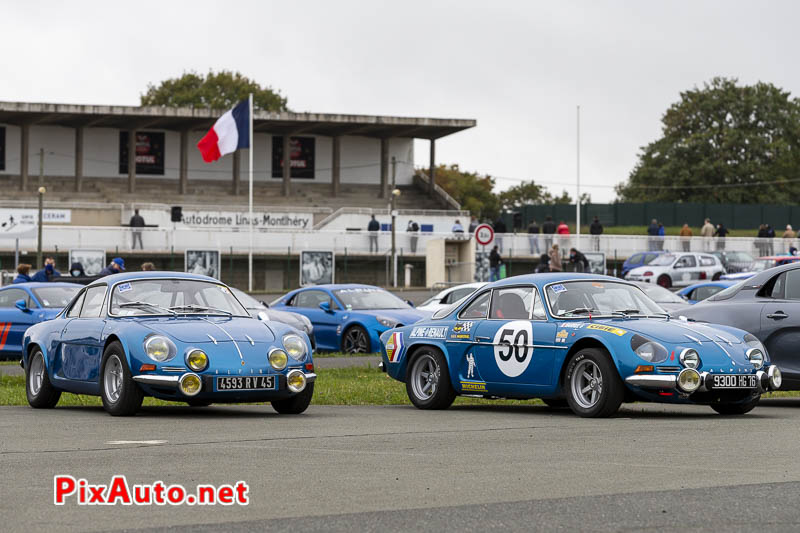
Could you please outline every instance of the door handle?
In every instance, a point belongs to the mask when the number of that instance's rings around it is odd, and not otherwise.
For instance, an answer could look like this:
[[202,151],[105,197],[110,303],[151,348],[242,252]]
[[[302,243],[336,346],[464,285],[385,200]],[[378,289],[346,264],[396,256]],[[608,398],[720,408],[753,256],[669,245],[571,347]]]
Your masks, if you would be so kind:
[[786,314],[782,311],[777,311],[777,312],[766,315],[767,317],[768,318],[777,320],[782,319],[788,318],[789,315]]
[[489,337],[477,336],[474,338],[478,341],[485,341],[487,342],[491,340],[491,338]]

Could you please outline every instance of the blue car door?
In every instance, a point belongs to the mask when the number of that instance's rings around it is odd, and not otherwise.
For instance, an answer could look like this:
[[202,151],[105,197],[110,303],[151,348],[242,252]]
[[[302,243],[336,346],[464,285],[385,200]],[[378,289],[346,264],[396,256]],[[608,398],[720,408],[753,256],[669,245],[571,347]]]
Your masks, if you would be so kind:
[[[317,348],[325,350],[340,350],[339,336],[341,332],[337,332],[337,328],[341,325],[343,320],[341,311],[330,294],[326,291],[318,289],[309,289],[298,292],[289,303],[289,309],[307,316],[314,326],[314,332]],[[326,301],[330,307],[330,311],[323,310],[318,305]]]
[[[40,320],[41,310],[30,308],[36,305],[27,291],[19,288],[8,288],[0,291],[0,359],[10,356],[17,356],[21,354],[23,337],[26,330]],[[26,311],[16,307],[17,300],[25,300],[27,307]]]
[[103,311],[107,285],[101,285],[87,289],[79,312],[73,307],[68,314],[71,318],[67,323],[62,333],[62,366],[65,378],[84,381],[94,381],[98,379],[103,348],[102,335],[105,324],[105,320]]

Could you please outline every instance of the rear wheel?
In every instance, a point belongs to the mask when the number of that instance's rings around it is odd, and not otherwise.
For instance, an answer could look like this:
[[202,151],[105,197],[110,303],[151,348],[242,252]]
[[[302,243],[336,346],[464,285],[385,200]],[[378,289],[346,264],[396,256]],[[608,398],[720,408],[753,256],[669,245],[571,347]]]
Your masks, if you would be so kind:
[[564,379],[564,386],[567,396],[567,401],[573,412],[582,417],[609,417],[617,412],[624,398],[624,386],[607,352],[597,348],[587,348],[579,351],[573,355],[568,364]]
[[305,411],[310,404],[312,399],[314,387],[314,383],[308,383],[305,389],[299,393],[287,399],[274,401],[271,402],[273,409],[280,414],[299,414]]
[[712,276],[712,281],[716,281],[720,280],[721,276],[721,274],[719,271]]
[[665,274],[660,276],[657,280],[657,284],[661,286],[662,287],[669,289],[672,285],[672,281],[670,277]]
[[30,357],[26,366],[26,395],[30,406],[36,408],[53,408],[58,402],[61,395],[61,391],[54,388],[50,382],[46,367],[44,361],[42,352],[37,348]]
[[113,416],[130,416],[135,414],[143,402],[143,393],[133,379],[127,364],[123,349],[120,343],[112,342],[105,350],[101,366],[100,379],[100,389],[103,406],[106,411]]
[[370,342],[367,332],[363,327],[355,325],[347,329],[344,334],[342,344],[343,351],[346,353],[369,353],[370,349]]
[[744,402],[732,403],[723,403],[711,404],[711,408],[721,415],[741,415],[750,412],[760,402],[760,394],[753,399]]
[[446,361],[442,353],[434,348],[424,347],[416,353],[408,368],[406,378],[406,387],[409,398],[414,405],[421,409],[446,409],[455,401],[456,394],[450,382],[449,372]]

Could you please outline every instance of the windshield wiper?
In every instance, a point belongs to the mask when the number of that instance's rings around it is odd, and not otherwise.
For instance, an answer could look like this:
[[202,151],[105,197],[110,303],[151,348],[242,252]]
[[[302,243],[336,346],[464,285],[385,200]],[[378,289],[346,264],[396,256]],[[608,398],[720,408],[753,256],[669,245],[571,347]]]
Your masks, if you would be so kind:
[[640,309],[624,309],[622,310],[616,310],[612,311],[612,314],[617,315],[621,315],[624,317],[628,317],[632,314],[640,313]]
[[181,310],[185,309],[191,311],[196,311],[200,312],[204,311],[208,311],[221,313],[232,317],[232,313],[225,310],[220,309],[211,307],[201,306],[190,304],[191,305],[174,306],[170,307],[170,310]]
[[142,301],[133,301],[129,302],[122,303],[118,305],[119,308],[134,307],[138,307],[145,306],[164,311],[174,316],[178,313],[170,309],[154,304]]
[[597,310],[591,308],[583,307],[579,307],[581,308],[576,308],[561,314],[560,316],[562,316],[570,314],[588,314],[593,312]]

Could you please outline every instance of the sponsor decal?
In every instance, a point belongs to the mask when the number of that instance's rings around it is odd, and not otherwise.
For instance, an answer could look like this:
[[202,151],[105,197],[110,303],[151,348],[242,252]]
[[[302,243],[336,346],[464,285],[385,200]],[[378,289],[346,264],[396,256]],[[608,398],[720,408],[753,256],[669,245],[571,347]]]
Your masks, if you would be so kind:
[[118,292],[123,293],[132,290],[131,284],[129,283],[123,283],[119,285],[118,286]]
[[419,326],[412,329],[410,336],[410,338],[442,339],[445,339],[448,328],[445,326]]
[[502,373],[509,377],[516,377],[522,374],[529,365],[533,355],[533,335],[531,322],[526,320],[518,320],[505,323],[498,329],[493,340],[495,360],[498,367]]
[[568,332],[566,329],[562,329],[556,333],[555,342],[558,343],[566,343],[567,338],[568,336]]
[[586,327],[589,329],[603,331],[614,334],[618,336],[623,336],[628,332],[622,329],[610,326],[599,324],[591,324]]
[[398,362],[404,346],[402,333],[396,332],[390,336],[385,345],[388,360],[392,363]]
[[453,332],[460,333],[469,333],[473,327],[474,321],[465,321],[463,322],[457,322],[452,329]]
[[467,378],[470,379],[474,378],[475,368],[476,364],[474,359],[474,355],[470,353],[467,356],[468,369],[467,372]]
[[485,382],[460,381],[460,383],[462,392],[487,392],[486,386]]
[[468,334],[451,334],[450,338],[453,339],[470,339],[472,335]]
[[562,284],[551,285],[551,290],[555,293],[567,292],[567,288]]
[[558,325],[562,328],[573,329],[580,329],[584,327],[586,323],[578,322],[565,322]]

